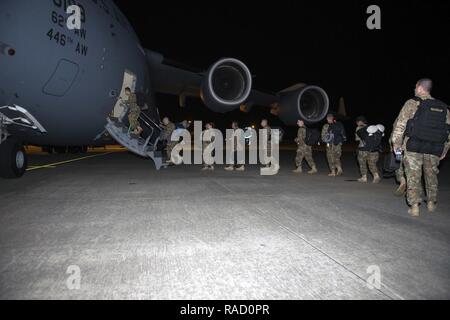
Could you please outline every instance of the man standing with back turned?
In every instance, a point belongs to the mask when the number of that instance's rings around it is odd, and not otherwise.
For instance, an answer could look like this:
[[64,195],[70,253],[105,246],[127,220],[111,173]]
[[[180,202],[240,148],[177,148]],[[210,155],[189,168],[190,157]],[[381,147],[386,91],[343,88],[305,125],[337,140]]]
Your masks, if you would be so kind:
[[346,136],[345,129],[342,123],[337,121],[334,114],[331,113],[327,115],[327,122],[323,127],[321,136],[323,141],[327,144],[326,152],[327,158],[331,173],[328,175],[331,177],[341,176],[343,173],[341,158],[342,154],[342,147],[343,143],[347,140]]
[[404,160],[407,182],[407,198],[410,208],[409,212],[413,217],[417,217],[421,214],[419,207],[423,200],[421,196],[422,192],[422,171],[424,173],[428,212],[435,212],[436,206],[438,190],[438,168],[440,161],[444,159],[450,147],[450,112],[445,104],[431,97],[432,84],[432,80],[428,79],[420,79],[416,85],[415,92],[415,98],[408,100],[402,109],[396,121],[392,136],[392,140],[394,151],[404,151]]
[[165,117],[162,122],[162,126],[163,130],[161,136],[161,140],[165,141],[166,143],[166,156],[167,158],[166,163],[172,164],[172,151],[175,146],[178,143],[171,140],[173,132],[177,129],[176,128],[175,124],[170,121],[168,117]]
[[[303,119],[299,119],[297,123],[299,127],[297,137],[295,141],[297,144],[297,154],[295,160],[297,169],[292,172],[297,173],[303,173],[302,166],[303,161],[305,158],[307,162],[311,169],[307,174],[316,174],[318,171],[315,163],[313,158],[312,147],[307,142],[308,130]],[[320,139],[320,137],[317,138]]]

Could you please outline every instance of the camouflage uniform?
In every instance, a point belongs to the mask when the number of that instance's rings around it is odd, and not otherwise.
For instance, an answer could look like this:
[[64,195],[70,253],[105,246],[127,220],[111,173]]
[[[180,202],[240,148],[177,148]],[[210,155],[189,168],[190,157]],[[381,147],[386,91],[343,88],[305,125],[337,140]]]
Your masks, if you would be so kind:
[[[327,146],[326,151],[328,163],[331,171],[334,172],[337,170],[342,169],[341,159],[342,153],[342,144],[335,145],[332,143],[328,143]],[[321,136],[324,141],[326,136],[329,131],[330,126],[327,122],[323,127]]]
[[[440,161],[440,157],[433,155],[409,152],[406,147],[408,138],[404,136],[408,121],[413,118],[420,104],[417,100],[412,99],[407,101],[397,118],[392,136],[392,140],[395,149],[401,147],[405,150],[404,163],[407,181],[407,197],[409,205],[413,206],[419,204],[423,201],[422,196],[422,170],[424,173],[426,193],[428,202],[436,202],[438,191],[438,178],[437,176],[439,172],[438,168]],[[449,150],[450,146],[449,140],[445,146],[444,154]],[[418,97],[424,100],[433,98],[430,95]],[[447,123],[450,124],[450,111],[447,112]]]
[[[266,127],[261,129],[267,131],[267,145],[264,146],[264,150],[266,150],[266,153],[269,159],[269,163],[270,162],[271,154],[271,135],[271,127],[269,126]],[[267,164],[268,167],[271,164]]]
[[[377,165],[379,160],[379,152],[375,152],[363,151],[359,150],[357,159],[359,164],[360,170],[362,176],[368,176],[368,167],[373,176],[378,176],[379,174]],[[355,139],[359,144],[359,148],[364,147],[364,143],[357,133]],[[356,133],[361,129],[368,127],[365,125],[363,126],[357,126]]]
[[395,173],[396,177],[396,179],[400,184],[404,178],[406,180],[405,170],[404,165],[404,161],[401,161],[399,169],[397,169]]
[[133,131],[135,130],[140,126],[139,121],[139,117],[141,112],[140,108],[137,104],[137,99],[136,94],[132,93],[131,92],[128,98],[127,103],[129,109],[128,120],[129,118],[130,130]]
[[[211,153],[206,153],[208,154],[204,154],[205,158],[204,164],[204,168],[214,169],[214,165],[208,165],[207,162],[210,163],[214,162],[213,161],[213,157]],[[203,141],[203,152],[205,151],[207,147],[208,147],[214,142],[215,138],[216,137],[212,136],[210,141]]]
[[173,123],[169,122],[164,128],[162,135],[162,140],[164,140],[167,142],[166,151],[167,159],[170,160],[171,160],[171,154],[174,147],[176,146],[177,142],[171,141],[171,137],[173,132],[175,131],[176,127]]
[[296,160],[295,158],[297,168],[301,168],[303,160],[306,159],[306,160],[308,164],[311,168],[315,168],[317,166],[316,165],[313,159],[312,152],[312,147],[307,145],[306,142],[307,132],[307,128],[305,127],[300,127],[298,131],[298,134],[296,139],[295,140],[298,146],[297,151]]

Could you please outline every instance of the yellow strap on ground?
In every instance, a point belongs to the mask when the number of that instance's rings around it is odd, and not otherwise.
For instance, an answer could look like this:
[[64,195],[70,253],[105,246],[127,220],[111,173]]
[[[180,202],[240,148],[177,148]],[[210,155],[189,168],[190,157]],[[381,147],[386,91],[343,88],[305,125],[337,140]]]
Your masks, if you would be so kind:
[[57,166],[75,162],[89,159],[97,157],[104,156],[114,153],[116,153],[116,151],[112,151],[110,152],[92,155],[74,159],[69,160],[60,162],[54,163],[38,166],[31,166],[26,170],[28,171],[32,171],[40,169],[50,168],[54,168]]

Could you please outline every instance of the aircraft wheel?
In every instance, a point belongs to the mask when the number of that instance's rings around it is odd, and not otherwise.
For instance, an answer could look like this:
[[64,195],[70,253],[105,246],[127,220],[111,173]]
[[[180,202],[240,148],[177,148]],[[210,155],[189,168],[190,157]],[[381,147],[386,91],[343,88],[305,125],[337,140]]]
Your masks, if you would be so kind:
[[9,179],[19,178],[23,176],[26,171],[28,163],[28,158],[24,148],[21,142],[12,138],[10,138],[0,145],[0,177],[4,178]]

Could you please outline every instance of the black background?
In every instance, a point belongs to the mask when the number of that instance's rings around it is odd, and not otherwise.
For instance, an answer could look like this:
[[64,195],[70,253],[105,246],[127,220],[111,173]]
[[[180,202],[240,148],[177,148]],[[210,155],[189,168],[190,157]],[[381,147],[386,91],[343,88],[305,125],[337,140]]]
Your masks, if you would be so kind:
[[[449,31],[450,3],[446,1],[359,1],[355,0],[325,1],[207,1],[142,1],[116,0],[117,4],[128,18],[135,29],[144,47],[160,52],[168,58],[206,70],[213,63],[223,57],[235,57],[245,62],[255,76],[254,85],[257,89],[276,92],[300,82],[322,86],[330,96],[332,110],[337,110],[339,98],[344,96],[348,113],[352,117],[366,115],[371,123],[384,123],[389,131],[403,103],[413,96],[414,85],[419,78],[430,77],[436,84],[432,95],[450,104],[450,44]],[[274,123],[278,122],[276,118],[270,116],[267,109],[254,110],[249,114],[243,114],[238,111],[225,115],[212,113],[197,99],[188,99],[188,109],[179,109],[177,97],[159,96],[157,101],[162,115],[170,115],[176,122],[184,119],[214,121],[220,126],[228,125],[229,120],[237,119],[246,124],[258,124],[263,117],[268,117]],[[370,30],[365,26],[369,15],[365,12],[370,4],[380,5],[382,13],[382,30]]]

